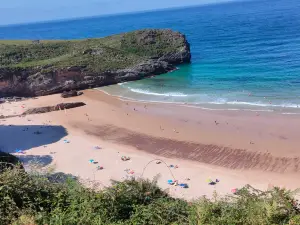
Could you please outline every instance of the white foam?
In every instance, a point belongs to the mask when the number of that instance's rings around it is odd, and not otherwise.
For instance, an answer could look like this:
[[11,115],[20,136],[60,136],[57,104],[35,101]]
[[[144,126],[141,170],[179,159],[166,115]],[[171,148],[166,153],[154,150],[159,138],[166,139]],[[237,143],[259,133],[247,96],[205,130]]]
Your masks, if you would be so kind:
[[288,115],[300,115],[300,113],[291,113],[285,112],[287,113],[283,113],[281,114]]
[[[211,104],[219,104],[217,105],[226,104],[227,103],[227,99],[223,98],[219,98],[216,100],[211,102],[207,102],[207,103]],[[204,102],[202,103],[206,103],[206,102]]]
[[181,93],[174,92],[164,93],[160,93],[152,92],[145,90],[132,88],[128,88],[130,89],[130,91],[137,93],[148,95],[161,96],[176,97],[187,97],[188,95]]
[[228,101],[230,102],[226,102],[225,104],[236,105],[244,105],[259,106],[264,107],[268,106],[272,106],[273,105],[259,102],[246,102],[232,101]]
[[266,109],[245,109],[239,108],[241,109],[235,108],[211,108],[203,107],[199,105],[195,105],[179,104],[182,106],[192,108],[198,108],[207,110],[218,111],[245,111],[262,112],[274,112],[274,110]]
[[238,111],[242,109],[237,109],[221,108],[210,108],[204,107],[197,105],[191,105],[183,104],[179,104],[179,106],[181,106],[191,108],[196,108],[205,110],[216,111]]
[[300,110],[300,105],[299,104],[285,103],[287,104],[283,104],[279,105],[280,107],[291,108],[299,108]]
[[[274,110],[270,109],[261,109],[229,108],[211,108],[203,107],[202,105],[212,104],[225,105],[245,105],[263,107],[270,107],[299,108],[300,110],[300,105],[287,103],[278,105],[272,104],[268,104],[260,102],[247,102],[231,101],[227,101],[227,99],[221,98],[220,97],[217,101],[211,102],[200,102],[202,103],[175,101],[177,102],[171,101],[147,100],[137,99],[126,97],[118,95],[113,95],[103,90],[99,89],[96,89],[110,95],[117,97],[119,97],[121,101],[137,102],[150,103],[176,104],[181,106],[193,108],[198,108],[206,110],[221,111],[239,111],[239,110],[243,111],[266,112],[274,112]],[[139,89],[129,89],[132,91],[138,93],[149,95],[163,96],[178,97],[185,97],[190,96],[180,93],[173,93],[175,92],[167,93],[163,93],[165,94],[146,91]],[[300,114],[300,113],[290,113],[286,112],[281,114],[292,114],[290,115],[296,114]]]
[[249,105],[253,106],[268,107],[275,107],[292,108],[300,108],[300,105],[296,104],[289,103],[279,104],[270,104],[259,102],[243,102],[235,101],[233,102],[228,102],[225,104],[240,105]]
[[[276,104],[259,102],[251,102],[233,101],[227,101],[226,99],[222,98],[220,98],[215,101],[209,102],[206,103],[211,104],[216,104],[220,105],[224,104],[233,105],[247,105],[251,106],[266,107],[274,107],[291,108],[299,108],[300,110],[300,105],[291,103]],[[204,104],[207,102],[201,102]]]
[[123,82],[121,83],[117,83],[117,85],[121,86],[129,82]]
[[[228,105],[244,105],[262,107],[272,107],[291,108],[299,108],[300,110],[300,104],[287,103],[279,104],[274,104],[265,102],[252,102],[234,101],[230,101],[229,102],[227,98],[219,98],[217,99],[212,101],[192,102],[188,102],[186,103],[195,104],[207,104]],[[203,97],[209,97],[208,95],[204,94],[189,94],[189,95],[178,92],[171,92],[161,93],[153,92],[146,90],[134,88],[132,88],[126,87],[132,92],[147,95],[159,96],[170,97],[193,97],[193,99],[197,100],[196,97],[203,99]],[[180,104],[184,102],[176,101],[174,103]],[[157,101],[154,100],[150,102],[163,102],[161,101]],[[169,103],[171,102],[166,102]]]
[[101,90],[103,89],[94,88],[94,90],[100,91],[108,95],[116,97],[122,97],[117,95],[111,95],[113,94],[106,92],[108,91]]

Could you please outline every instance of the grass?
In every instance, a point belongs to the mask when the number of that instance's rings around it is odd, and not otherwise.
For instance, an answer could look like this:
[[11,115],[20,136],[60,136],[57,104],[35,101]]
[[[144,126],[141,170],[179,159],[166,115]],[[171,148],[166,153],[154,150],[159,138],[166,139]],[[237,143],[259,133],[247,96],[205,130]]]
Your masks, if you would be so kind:
[[103,72],[109,70],[114,70],[127,68],[146,59],[154,57],[156,58],[168,53],[177,52],[184,44],[184,40],[179,38],[173,38],[171,31],[156,30],[141,30],[118,35],[111,36],[104,38],[65,41],[61,40],[45,41],[41,40],[38,44],[28,40],[15,40],[17,41],[4,40],[0,41],[0,68],[11,69],[21,68],[22,69],[32,69],[38,67],[42,67],[46,66],[52,70],[62,68],[73,66],[85,66],[87,71],[96,72]]
[[200,224],[219,225],[293,225],[300,224],[300,217],[299,204],[295,200],[292,192],[278,188],[268,191],[260,191],[247,186],[242,189],[235,195],[220,197],[216,195],[211,199],[203,197],[193,202],[189,202],[169,196],[167,192],[159,188],[156,184],[156,178],[152,181],[146,180],[128,180],[121,182],[113,181],[112,186],[102,190],[82,186],[77,180],[70,176],[47,174],[27,173],[23,170],[9,168],[0,173],[0,224],[25,225],[81,225],[108,225],[124,224],[131,225],[154,225],[158,224],[163,225],[196,225]]

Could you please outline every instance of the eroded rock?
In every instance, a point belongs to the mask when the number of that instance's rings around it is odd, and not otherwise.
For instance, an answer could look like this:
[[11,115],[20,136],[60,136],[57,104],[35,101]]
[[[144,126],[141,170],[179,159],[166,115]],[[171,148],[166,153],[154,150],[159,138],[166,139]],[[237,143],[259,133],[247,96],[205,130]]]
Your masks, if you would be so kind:
[[53,111],[57,111],[61,110],[74,108],[79,107],[86,105],[85,103],[81,102],[76,102],[74,103],[61,103],[54,106],[50,106],[34,108],[26,110],[22,115],[38,114],[51,112]]
[[[0,97],[8,97],[15,96],[30,97],[47,95],[61,93],[65,91],[76,90],[81,90],[109,85],[127,81],[132,81],[166,73],[175,70],[177,64],[188,63],[191,61],[190,45],[183,34],[167,29],[146,29],[112,36],[107,38],[99,39],[89,39],[83,40],[73,43],[66,41],[61,41],[57,43],[44,43],[41,41],[39,45],[10,46],[8,43],[7,51],[11,54],[2,55],[0,48],[0,55],[3,59],[0,63]],[[54,62],[45,64],[41,63],[49,59]],[[4,44],[1,48],[5,48]],[[26,51],[22,50],[26,47]]]
[[79,92],[75,90],[70,90],[72,91],[66,91],[61,94],[61,97],[64,98],[74,97],[84,94],[81,92]]

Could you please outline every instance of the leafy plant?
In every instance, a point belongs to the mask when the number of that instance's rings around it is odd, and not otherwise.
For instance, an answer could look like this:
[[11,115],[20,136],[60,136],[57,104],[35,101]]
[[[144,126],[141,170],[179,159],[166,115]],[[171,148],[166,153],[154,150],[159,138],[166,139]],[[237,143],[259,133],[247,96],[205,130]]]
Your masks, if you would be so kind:
[[214,224],[251,225],[259,224],[263,225],[284,224],[288,224],[289,220],[300,213],[298,204],[292,197],[293,193],[284,189],[276,188],[269,191],[260,191],[248,185],[243,188],[234,196],[216,197],[212,200],[206,198],[202,198],[193,204],[190,216],[190,221],[194,224]]
[[122,182],[113,181],[111,186],[102,190],[95,188],[88,188],[80,184],[76,179],[62,173],[52,174],[26,173],[23,169],[16,168],[6,168],[0,175],[0,224],[27,225],[98,225],[103,224],[115,225],[119,224],[136,225],[158,224],[165,225],[173,224],[180,225],[255,225],[293,225],[300,224],[300,215],[299,204],[292,196],[296,193],[278,188],[267,191],[262,191],[246,186],[238,191],[237,195],[230,195],[222,197],[216,195],[211,199],[203,197],[194,202],[189,202],[171,197],[157,186],[157,177],[152,181],[140,179],[126,180]]

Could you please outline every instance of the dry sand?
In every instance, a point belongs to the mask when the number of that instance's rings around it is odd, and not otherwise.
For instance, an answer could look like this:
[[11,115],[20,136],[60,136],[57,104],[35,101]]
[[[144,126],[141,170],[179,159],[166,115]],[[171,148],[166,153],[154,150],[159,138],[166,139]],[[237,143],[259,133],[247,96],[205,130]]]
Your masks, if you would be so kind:
[[[204,195],[211,196],[215,190],[220,194],[230,193],[232,188],[239,188],[247,184],[264,190],[272,185],[294,189],[300,186],[300,157],[300,117],[296,115],[284,115],[272,113],[229,111],[215,111],[203,110],[187,106],[166,104],[131,102],[112,97],[96,90],[88,90],[81,96],[67,99],[63,99],[58,95],[47,96],[20,102],[6,103],[0,105],[0,115],[18,115],[28,108],[53,105],[63,102],[84,101],[86,106],[69,110],[0,120],[0,149],[14,154],[17,149],[24,150],[25,154],[18,154],[27,165],[30,161],[38,161],[44,167],[54,167],[58,171],[79,176],[85,180],[98,181],[103,186],[109,186],[111,179],[120,180],[133,176],[151,179],[159,174],[158,184],[164,189],[168,188],[170,193],[175,196],[191,199]],[[167,180],[175,178],[181,183],[187,183],[189,188],[185,189],[167,184]],[[220,182],[212,186],[207,184],[207,179],[219,179]],[[132,159],[125,162],[120,159],[123,155],[128,156]],[[89,163],[90,158],[94,160],[99,164]],[[159,159],[163,162],[157,165],[155,159]],[[103,166],[104,170],[97,170],[97,166]],[[179,168],[168,168],[171,164]],[[95,145],[102,148],[95,150]],[[36,135],[37,130],[42,133]]]

